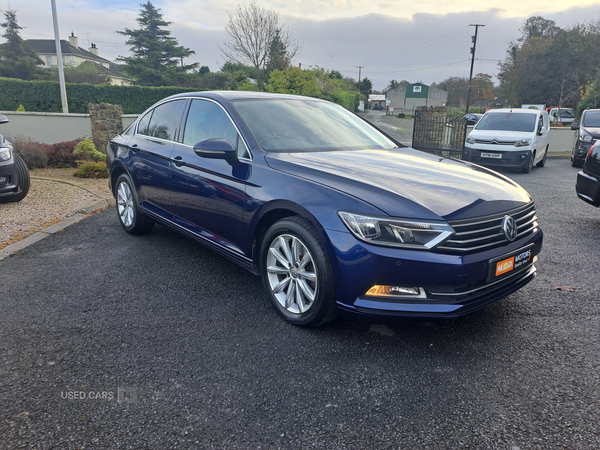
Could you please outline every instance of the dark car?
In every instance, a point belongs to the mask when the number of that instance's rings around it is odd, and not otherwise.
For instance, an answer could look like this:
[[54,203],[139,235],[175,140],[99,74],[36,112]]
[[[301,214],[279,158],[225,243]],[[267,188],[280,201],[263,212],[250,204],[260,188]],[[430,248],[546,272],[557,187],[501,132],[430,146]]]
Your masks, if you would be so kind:
[[578,173],[576,185],[576,191],[579,198],[586,202],[591,204],[596,207],[600,206],[600,146],[597,140],[590,148],[587,153],[583,167],[583,170]]
[[[15,153],[12,144],[0,134],[0,203],[17,202],[25,198],[29,190],[30,182],[30,178],[27,166],[20,156]],[[0,114],[0,124],[4,124],[9,122],[5,115]]]
[[155,221],[165,224],[261,276],[269,300],[282,317],[299,326],[315,326],[335,318],[340,313],[350,316],[385,318],[408,316],[446,318],[461,316],[509,295],[532,280],[536,271],[534,264],[543,244],[534,204],[526,191],[506,177],[479,166],[402,147],[384,133],[342,107],[323,100],[289,95],[229,91],[179,94],[168,98],[148,109],[130,127],[110,141],[106,151],[111,183],[122,227],[131,234],[149,233]]
[[583,167],[587,155],[592,144],[596,139],[600,139],[600,109],[589,109],[583,111],[579,122],[575,122],[571,124],[571,129],[576,130],[575,143],[572,151],[571,162],[573,167]]
[[468,113],[470,114],[466,114],[462,117],[466,120],[467,124],[468,125],[474,125],[480,120],[483,115],[484,114],[478,114]]

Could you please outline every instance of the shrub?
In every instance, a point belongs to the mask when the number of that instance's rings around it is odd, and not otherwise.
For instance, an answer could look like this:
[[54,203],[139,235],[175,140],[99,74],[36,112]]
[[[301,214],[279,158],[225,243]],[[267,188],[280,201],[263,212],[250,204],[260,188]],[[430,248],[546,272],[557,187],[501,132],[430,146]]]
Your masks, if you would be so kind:
[[78,141],[74,140],[72,141],[65,141],[54,144],[47,145],[48,167],[55,168],[66,168],[77,167],[77,156],[73,153]]
[[48,164],[47,145],[31,140],[28,136],[18,135],[10,141],[13,144],[15,151],[25,162],[29,169],[36,168],[44,168]]
[[74,151],[74,155],[87,160],[91,160],[99,162],[105,160],[106,156],[102,153],[96,150],[95,145],[91,138],[86,138],[80,142],[76,145]]
[[25,110],[25,109],[21,103],[17,109],[17,111],[19,111],[24,112]]
[[80,165],[73,175],[80,178],[92,178],[97,179],[104,178],[108,178],[108,172],[107,167],[105,162],[85,162]]

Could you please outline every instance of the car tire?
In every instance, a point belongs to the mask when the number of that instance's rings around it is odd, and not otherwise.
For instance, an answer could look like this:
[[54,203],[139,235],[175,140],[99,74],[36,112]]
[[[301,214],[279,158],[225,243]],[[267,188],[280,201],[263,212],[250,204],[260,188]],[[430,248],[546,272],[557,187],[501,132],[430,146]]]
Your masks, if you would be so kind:
[[584,161],[579,161],[574,158],[573,157],[571,161],[572,167],[581,168],[583,167],[584,163]]
[[19,187],[19,192],[8,196],[0,198],[0,202],[5,203],[18,202],[22,200],[27,196],[30,186],[30,177],[28,169],[26,164],[22,158],[18,155],[14,153],[14,172],[16,177],[17,183],[15,184]]
[[150,232],[155,224],[154,220],[139,211],[132,182],[127,174],[121,174],[116,181],[115,193],[116,203],[119,220],[124,230],[128,233],[136,235]]
[[529,160],[526,168],[522,169],[521,168],[522,173],[526,173],[527,174],[531,173],[531,172],[533,168],[535,157],[535,151],[531,156]]
[[548,151],[549,146],[548,145],[545,151],[544,156],[542,160],[536,164],[537,167],[541,167],[540,168],[545,166],[547,157]]
[[298,216],[281,219],[269,228],[262,241],[260,256],[260,264],[261,276],[266,293],[274,309],[286,320],[295,325],[305,327],[315,327],[335,319],[338,314],[334,293],[334,278],[328,254],[319,236],[309,222]]

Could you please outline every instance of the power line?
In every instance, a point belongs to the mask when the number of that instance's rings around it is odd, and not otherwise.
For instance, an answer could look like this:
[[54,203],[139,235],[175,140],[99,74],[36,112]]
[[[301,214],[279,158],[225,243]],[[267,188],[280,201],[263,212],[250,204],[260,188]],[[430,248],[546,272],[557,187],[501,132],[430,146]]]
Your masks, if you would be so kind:
[[[470,61],[468,60],[461,60],[463,61],[459,61],[447,64],[440,65],[421,68],[403,70],[393,71],[368,71],[368,73],[373,74],[381,74],[398,73],[411,72],[423,70],[427,70],[450,66],[460,64],[465,64],[463,63]],[[345,72],[349,72],[351,71],[347,71]]]

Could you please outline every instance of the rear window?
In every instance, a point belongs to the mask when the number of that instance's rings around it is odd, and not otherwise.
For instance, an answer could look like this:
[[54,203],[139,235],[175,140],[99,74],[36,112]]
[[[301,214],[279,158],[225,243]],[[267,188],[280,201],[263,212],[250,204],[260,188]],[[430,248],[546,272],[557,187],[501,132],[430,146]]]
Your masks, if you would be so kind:
[[533,132],[535,128],[537,114],[527,114],[506,112],[508,113],[499,113],[485,114],[475,127],[478,130],[493,130],[508,131]]

